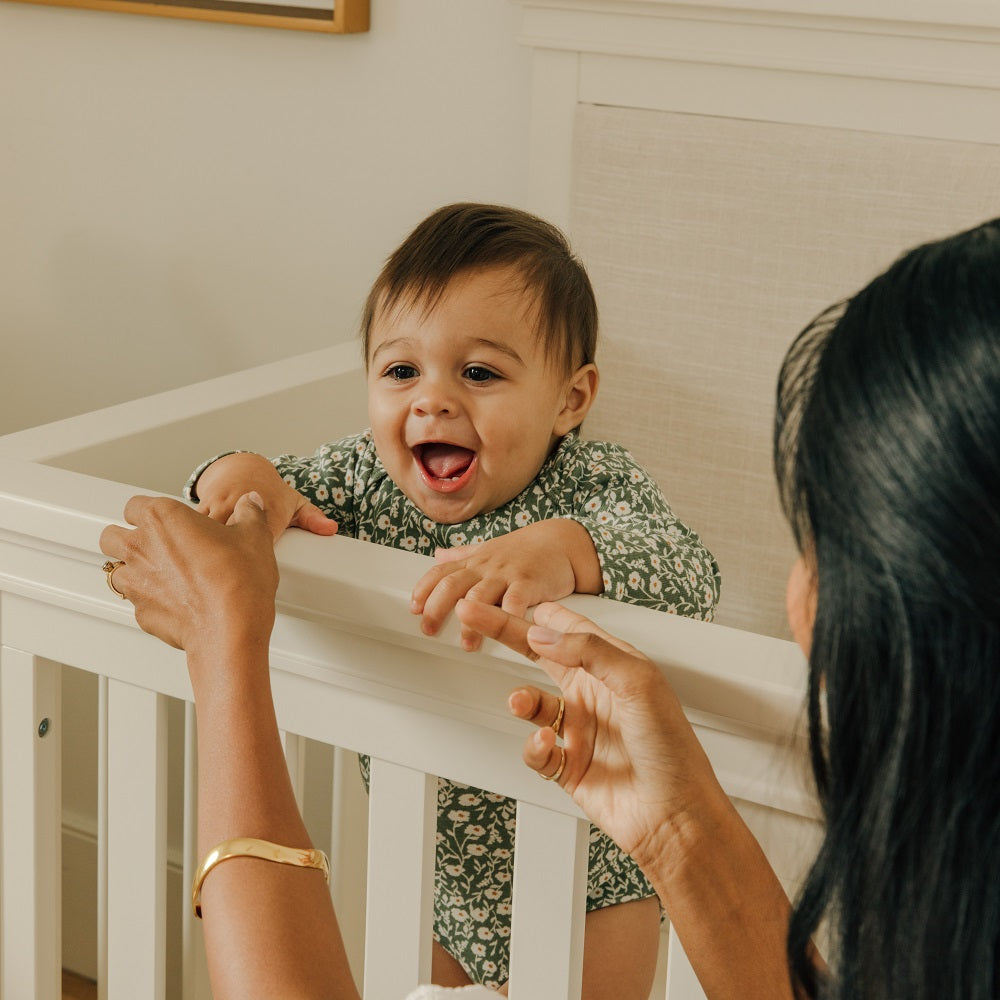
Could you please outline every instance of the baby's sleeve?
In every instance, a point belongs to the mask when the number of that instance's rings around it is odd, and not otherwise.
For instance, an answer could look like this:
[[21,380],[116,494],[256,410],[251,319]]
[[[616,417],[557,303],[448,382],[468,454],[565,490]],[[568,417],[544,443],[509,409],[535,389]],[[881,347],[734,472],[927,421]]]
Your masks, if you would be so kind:
[[271,460],[281,478],[326,514],[338,522],[338,534],[357,537],[356,511],[353,501],[357,459],[363,448],[361,437],[352,437],[322,445],[312,456],[281,455]]
[[582,442],[572,500],[572,518],[588,529],[599,557],[606,597],[680,615],[711,621],[719,598],[721,579],[716,561],[696,533],[675,516],[657,484],[623,447],[599,442]]

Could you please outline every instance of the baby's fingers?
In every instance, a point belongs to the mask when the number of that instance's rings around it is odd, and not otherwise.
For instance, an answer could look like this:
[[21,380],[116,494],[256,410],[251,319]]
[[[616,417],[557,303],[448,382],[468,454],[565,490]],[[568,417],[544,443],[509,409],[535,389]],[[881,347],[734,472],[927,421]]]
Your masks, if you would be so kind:
[[[501,599],[506,603],[505,585],[502,581],[485,579],[474,584],[464,595],[464,599],[483,603],[489,605],[496,605],[501,603]],[[483,633],[463,623],[461,630],[461,642],[463,649],[469,652],[476,652],[482,647]],[[456,595],[456,601],[463,599],[462,595]],[[452,610],[453,605],[447,609]]]
[[435,566],[422,576],[415,585],[411,597],[411,612],[415,614],[422,614],[428,598],[443,579],[456,571],[457,567],[440,565]]
[[440,564],[454,562],[468,557],[470,553],[479,547],[479,543],[470,545],[458,546],[450,548],[437,548],[434,553],[434,558],[436,562]]
[[467,652],[477,652],[481,647],[483,638],[481,634],[463,626],[460,635],[460,642],[463,649]]
[[[478,573],[462,565],[439,580],[423,602],[422,615],[422,629],[425,634],[433,635],[438,632],[458,601],[467,596],[471,599],[491,603],[497,602],[502,592],[488,582],[481,579]],[[416,605],[416,591],[411,609]]]
[[518,618],[525,618],[530,604],[529,600],[522,589],[515,583],[507,587],[499,606],[506,612]]
[[296,510],[290,525],[320,535],[329,536],[335,534],[338,529],[338,524],[312,503],[307,502]]

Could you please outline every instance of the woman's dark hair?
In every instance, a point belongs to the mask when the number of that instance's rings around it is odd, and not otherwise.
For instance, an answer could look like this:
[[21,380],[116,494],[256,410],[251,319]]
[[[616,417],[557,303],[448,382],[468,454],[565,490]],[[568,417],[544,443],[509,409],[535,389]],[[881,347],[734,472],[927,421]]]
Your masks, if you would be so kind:
[[[817,574],[817,604],[809,667],[808,706],[813,764],[826,823],[824,843],[793,910],[789,938],[789,963],[799,995],[843,1000],[928,1000],[994,998],[1000,989],[997,960],[1000,921],[1000,219],[909,252],[852,299],[824,313],[800,335],[787,355],[778,385],[775,462],[784,508],[804,557]],[[828,925],[830,974],[816,973],[808,943],[823,920]]]
[[406,298],[432,309],[452,279],[465,271],[510,266],[519,273],[527,290],[535,295],[539,333],[546,355],[570,371],[594,360],[598,326],[596,301],[588,275],[558,228],[530,213],[504,206],[461,202],[438,209],[417,226],[388,259],[371,290],[363,310],[361,326],[362,346],[367,366],[371,331],[375,318]]

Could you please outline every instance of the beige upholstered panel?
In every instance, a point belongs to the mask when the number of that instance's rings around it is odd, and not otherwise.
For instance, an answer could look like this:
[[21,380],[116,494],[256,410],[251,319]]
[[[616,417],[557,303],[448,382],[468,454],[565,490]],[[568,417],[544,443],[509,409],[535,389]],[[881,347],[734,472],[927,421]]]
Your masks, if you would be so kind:
[[601,392],[585,433],[621,441],[654,473],[677,512],[702,534],[723,568],[723,590],[718,622],[785,636],[783,591],[794,550],[778,506],[771,471],[770,444],[774,388],[781,357],[796,332],[825,305],[856,290],[905,248],[1000,213],[1000,147],[652,111],[580,105],[575,126],[572,236],[594,279],[602,315]]

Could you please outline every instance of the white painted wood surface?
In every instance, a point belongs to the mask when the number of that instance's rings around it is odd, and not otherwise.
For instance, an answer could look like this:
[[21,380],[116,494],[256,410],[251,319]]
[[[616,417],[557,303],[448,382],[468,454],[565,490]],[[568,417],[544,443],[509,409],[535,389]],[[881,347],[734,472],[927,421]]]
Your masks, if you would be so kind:
[[60,748],[61,712],[58,666],[19,649],[4,647],[0,667],[0,732],[2,736],[2,778],[4,823],[2,861],[3,891],[2,922],[4,937],[1,995],[5,996],[58,996],[61,981],[60,970],[61,855],[60,844]]
[[369,864],[365,973],[365,994],[371,997],[403,997],[422,983],[429,982],[433,916],[434,838],[436,826],[437,778],[398,763],[372,758],[369,821]]
[[108,872],[107,991],[110,998],[133,996],[161,1000],[165,997],[166,835],[166,706],[164,697],[154,689],[111,679],[108,697],[108,799],[107,836]]
[[[296,748],[304,738],[375,756],[375,782],[390,791],[372,798],[365,996],[389,998],[428,974],[435,774],[492,789],[520,800],[522,833],[517,859],[512,988],[520,999],[577,995],[582,942],[586,823],[564,794],[523,767],[519,757],[526,727],[508,716],[505,696],[520,682],[543,683],[538,668],[493,643],[476,656],[462,652],[454,623],[437,638],[426,638],[408,609],[410,589],[430,562],[424,557],[341,538],[322,539],[291,531],[278,545],[282,575],[272,653],[273,686],[279,722]],[[54,663],[99,674],[107,688],[107,813],[101,824],[107,919],[103,988],[110,999],[164,996],[164,703],[167,698],[191,699],[183,656],[138,631],[130,607],[107,589],[97,542],[104,524],[120,519],[125,500],[147,483],[122,483],[31,461],[24,436],[0,444],[19,456],[0,459],[0,580],[3,642],[4,996],[56,997],[58,881],[54,876],[60,818],[52,778],[59,731],[37,739],[38,713],[57,719],[58,708],[41,706],[56,688]],[[811,829],[814,809],[803,775],[800,718],[803,674],[800,654],[788,643],[591,598],[568,602],[652,653],[678,690],[729,792]],[[76,454],[100,451],[102,463],[135,470],[147,434],[159,434],[149,406],[165,425],[189,429],[188,448],[200,455],[213,411],[191,422],[179,418],[185,407],[199,410],[197,390],[128,406],[128,425],[120,408],[84,418],[88,434],[75,437]],[[186,923],[184,997],[206,997],[203,959],[194,941],[199,928]],[[331,389],[345,376],[336,350],[310,358],[311,378],[323,365]],[[75,460],[43,431],[32,431],[31,447],[68,465]],[[540,921],[559,930],[540,951],[533,929]],[[356,872],[333,873],[351,906]],[[20,917],[33,911],[46,933],[34,930]],[[403,927],[409,950],[401,957],[397,929]],[[195,863],[189,838],[185,879]],[[352,863],[333,850],[341,869]],[[780,859],[785,845],[771,844]]]
[[514,911],[511,934],[511,978],[509,996],[514,1000],[524,997],[550,997],[554,1000],[573,1000],[581,994],[587,871],[590,824],[575,817],[558,814],[523,801],[518,804],[512,904]]

